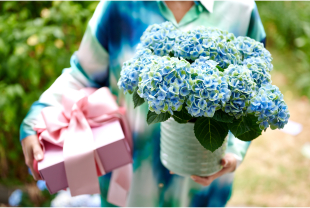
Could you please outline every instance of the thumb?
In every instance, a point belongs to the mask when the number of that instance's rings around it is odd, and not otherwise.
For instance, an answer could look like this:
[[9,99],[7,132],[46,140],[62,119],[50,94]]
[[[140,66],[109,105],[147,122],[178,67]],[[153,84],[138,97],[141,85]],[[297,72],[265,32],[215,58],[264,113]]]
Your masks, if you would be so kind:
[[35,160],[40,161],[43,159],[43,151],[39,142],[38,141],[35,145],[34,143],[33,149],[33,153]]
[[229,167],[230,166],[232,162],[231,158],[229,154],[227,154],[223,157],[225,158],[222,158],[221,164],[225,169],[225,167]]

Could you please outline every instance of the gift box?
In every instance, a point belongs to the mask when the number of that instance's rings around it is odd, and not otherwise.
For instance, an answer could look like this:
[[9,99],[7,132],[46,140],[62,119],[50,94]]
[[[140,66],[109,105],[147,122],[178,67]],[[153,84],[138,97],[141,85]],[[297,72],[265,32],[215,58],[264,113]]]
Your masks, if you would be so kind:
[[[119,120],[115,120],[98,127],[91,128],[93,134],[93,138],[95,143],[95,150],[99,159],[97,159],[101,164],[105,172],[108,173],[118,168],[127,164],[132,163],[132,160],[129,146],[126,140],[122,129]],[[48,189],[51,194],[53,194],[59,191],[68,187],[64,163],[63,148],[52,144],[48,142],[44,143],[45,148],[44,159],[38,163],[38,170],[43,180],[45,180]],[[98,171],[101,175],[100,171]]]
[[42,109],[41,114],[34,128],[37,132],[39,140],[42,146],[44,153],[44,159],[38,163],[34,162],[35,168],[46,182],[48,189],[51,194],[68,187],[72,196],[101,193],[98,180],[98,176],[112,172],[107,198],[109,202],[118,206],[125,206],[131,182],[132,174],[132,143],[131,132],[126,117],[126,113],[125,109],[118,106],[114,97],[108,88],[104,87],[99,89],[90,88],[86,88],[79,90],[71,90],[64,92],[60,106],[50,106]]

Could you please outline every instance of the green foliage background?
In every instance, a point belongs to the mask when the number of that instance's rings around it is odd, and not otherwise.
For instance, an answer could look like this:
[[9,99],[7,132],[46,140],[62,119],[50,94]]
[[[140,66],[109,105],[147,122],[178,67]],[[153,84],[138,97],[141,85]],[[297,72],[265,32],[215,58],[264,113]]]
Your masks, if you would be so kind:
[[274,63],[274,70],[283,73],[286,77],[286,89],[289,89],[293,94],[310,98],[310,2],[294,2],[290,1],[272,2],[266,2],[261,1],[256,2],[260,16],[267,34],[267,49],[270,50],[274,58],[273,65]]
[[[21,185],[32,181],[32,177],[27,172],[19,139],[19,126],[33,102],[37,100],[43,91],[47,89],[60,74],[64,67],[68,67],[71,55],[77,50],[88,22],[92,15],[98,2],[0,2],[0,184],[7,186]],[[310,97],[310,2],[257,2],[258,9],[267,34],[267,48],[278,58],[274,63],[274,70],[285,73],[290,90],[296,93]]]
[[69,66],[70,57],[78,48],[81,41],[88,22],[97,6],[98,2],[0,2],[0,184],[9,185],[17,185],[32,180],[25,165],[21,147],[19,140],[19,127],[28,110],[33,102],[38,99],[41,93],[48,88],[59,75],[64,68]]

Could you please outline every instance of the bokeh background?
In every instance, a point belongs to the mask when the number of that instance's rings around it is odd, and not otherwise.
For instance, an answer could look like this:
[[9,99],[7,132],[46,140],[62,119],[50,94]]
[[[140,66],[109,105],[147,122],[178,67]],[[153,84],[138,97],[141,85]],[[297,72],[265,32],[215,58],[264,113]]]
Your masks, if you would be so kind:
[[[28,173],[28,169],[25,165],[19,138],[19,126],[31,105],[54,81],[61,73],[62,69],[68,67],[71,56],[78,48],[87,24],[99,2],[58,2],[0,2],[0,206],[8,206],[8,198],[14,190],[21,190],[14,196],[21,199],[19,206],[49,206],[55,195],[50,196],[46,190],[41,191],[36,183]],[[272,80],[282,91],[291,113],[291,120],[298,123],[297,127],[292,125],[288,132],[267,130],[260,138],[252,142],[246,157],[244,161],[237,171],[233,189],[233,195],[227,206],[310,206],[310,106],[309,102],[310,94],[310,2],[256,2],[267,36],[267,49],[272,53],[274,69],[272,73]],[[302,125],[302,131],[296,135],[289,132]]]

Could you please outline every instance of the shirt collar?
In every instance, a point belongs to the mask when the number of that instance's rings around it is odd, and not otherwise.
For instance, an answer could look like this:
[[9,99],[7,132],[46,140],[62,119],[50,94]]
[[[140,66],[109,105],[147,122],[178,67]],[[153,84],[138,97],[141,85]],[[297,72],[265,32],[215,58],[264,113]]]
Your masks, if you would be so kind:
[[211,13],[213,13],[214,0],[202,0],[200,1],[203,6]]
[[198,18],[199,15],[204,9],[211,13],[213,12],[213,6],[214,2],[213,0],[197,1],[193,1],[195,2],[195,6],[192,7],[185,15],[179,23],[177,23],[173,14],[164,1],[160,1],[158,0],[157,2],[161,13],[166,19],[173,23],[176,27],[180,27],[187,24],[192,21]]

